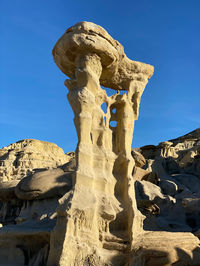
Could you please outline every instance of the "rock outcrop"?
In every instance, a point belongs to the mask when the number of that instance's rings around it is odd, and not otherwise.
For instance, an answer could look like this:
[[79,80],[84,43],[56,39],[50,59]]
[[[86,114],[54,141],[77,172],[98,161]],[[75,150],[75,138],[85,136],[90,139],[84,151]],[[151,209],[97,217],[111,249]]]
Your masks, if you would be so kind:
[[58,168],[57,169],[49,170],[38,172],[28,176],[23,179],[19,183],[16,187],[15,192],[16,196],[20,199],[29,200],[41,199],[50,198],[57,196],[61,196],[66,193],[66,192],[72,188],[72,175],[69,173],[64,172],[62,169]]
[[[133,177],[135,181],[137,206],[144,216],[144,230],[135,240],[132,251],[125,258],[122,262],[129,257],[129,265],[198,265],[200,251],[198,238],[200,238],[199,229],[199,218],[200,208],[198,195],[194,191],[199,188],[195,186],[190,187],[190,196],[192,193],[192,198],[184,197],[184,193],[181,198],[176,199],[181,193],[178,188],[180,186],[188,192],[189,188],[186,187],[183,174],[183,179],[179,178],[179,182],[172,181],[173,175],[163,163],[165,171],[168,175],[167,181],[158,167],[153,169],[149,167],[149,161],[153,159],[155,166],[157,161],[161,160],[165,161],[169,156],[163,157],[158,154],[167,154],[159,148],[162,145],[154,146],[149,146],[151,145],[132,150],[132,155],[136,162],[133,173]],[[53,232],[56,224],[57,209],[59,205],[59,200],[64,195],[71,192],[72,187],[72,183],[75,177],[75,161],[72,152],[71,160],[67,163],[57,168],[50,170],[41,170],[29,175],[21,180],[14,180],[0,183],[0,222],[3,226],[0,230],[0,238],[1,252],[0,250],[1,265],[27,265],[26,261],[31,265],[46,265],[50,243],[50,232]],[[174,157],[177,162],[182,159],[182,153],[187,153],[187,149],[193,149],[200,139],[200,135],[196,135],[199,129],[186,135],[191,137],[192,135],[197,137],[192,139],[184,136],[177,139],[175,144],[177,156]],[[112,248],[118,248],[122,247],[122,242],[119,237],[117,245],[114,238],[113,238],[110,244]],[[190,166],[199,165],[198,158],[199,150],[196,155],[190,161]],[[120,265],[120,256],[113,256],[111,265]],[[195,174],[199,179],[199,173],[195,167],[190,169],[190,174]],[[186,168],[182,167],[180,172],[184,174],[188,169],[188,164]],[[152,157],[152,153],[155,154],[155,148],[159,151],[156,156]],[[98,259],[94,256],[93,259],[95,264]],[[178,152],[178,147],[182,147],[181,152]],[[191,184],[193,183],[192,178],[196,176],[191,176]],[[15,257],[15,264],[12,263]],[[113,250],[109,250],[113,255]],[[193,145],[188,144],[192,141]]]
[[[182,137],[161,143],[157,146],[151,145],[131,150],[134,122],[138,119],[140,99],[146,85],[153,72],[153,66],[127,59],[121,44],[115,40],[100,26],[87,22],[80,22],[67,30],[54,47],[53,54],[56,64],[69,78],[65,83],[69,91],[67,96],[74,113],[74,122],[78,137],[78,143],[75,153],[66,154],[54,144],[35,140],[20,141],[0,150],[0,265],[30,266],[49,265],[69,266],[76,265],[115,266],[199,265],[200,257],[199,237],[200,221],[200,158],[200,129]],[[113,89],[113,95],[109,97],[101,85]],[[106,104],[106,110],[101,107]]]
[[[127,260],[126,253],[132,250],[133,241],[142,230],[142,223],[143,217],[137,209],[134,191],[134,183],[132,176],[134,161],[131,155],[131,146],[134,127],[134,122],[138,117],[140,99],[148,80],[153,75],[153,67],[143,63],[133,61],[127,58],[120,43],[113,39],[103,28],[92,23],[81,22],[67,30],[57,43],[53,50],[54,59],[59,68],[70,78],[65,83],[69,90],[68,99],[74,112],[74,120],[78,137],[78,143],[76,151],[76,159],[77,168],[75,174],[75,178],[71,193],[66,194],[60,201],[60,205],[57,210],[57,223],[52,234],[48,265],[108,265],[117,258],[121,264],[125,264]],[[101,85],[113,89],[113,95],[109,97]],[[101,109],[102,104],[106,104],[106,113]]]
[[[135,184],[136,191],[137,205],[140,210],[145,216],[144,225],[145,232],[141,239],[137,242],[138,248],[133,257],[133,265],[199,265],[200,257],[199,241],[191,234],[185,232],[191,232],[200,239],[199,229],[200,227],[200,129],[197,129],[181,137],[161,143],[157,146],[151,145],[145,146],[136,150],[145,158],[146,162],[139,171],[135,171],[135,176],[137,180]],[[146,179],[144,173],[148,172],[150,175],[157,176],[156,180]]]
[[31,139],[28,139],[19,141],[1,149],[0,150],[0,181],[4,182],[8,181],[21,179],[27,175],[32,173],[38,169],[42,169],[55,168],[66,163],[70,161],[71,157],[72,156],[64,154],[63,150],[53,143]]
[[149,190],[149,181],[152,182],[151,180],[141,181],[138,178],[136,184],[137,198],[139,201],[144,200],[153,200],[154,204],[158,205],[161,211],[159,215],[156,217],[149,216],[144,222],[144,228],[150,230],[184,231],[195,232],[200,228],[200,128],[179,138],[160,143],[157,147],[152,145],[141,147],[140,151],[146,160],[146,164],[142,166],[144,170],[151,173],[153,172],[158,178],[157,182],[154,185],[155,189]]
[[1,163],[0,172],[1,176],[0,187],[0,248],[0,265],[4,266],[7,265],[17,266],[28,265],[46,265],[50,242],[50,233],[54,228],[56,220],[56,209],[60,198],[72,188],[72,183],[74,168],[74,153],[64,154],[63,150],[55,144],[43,141],[26,139],[10,145],[0,150],[1,156]]

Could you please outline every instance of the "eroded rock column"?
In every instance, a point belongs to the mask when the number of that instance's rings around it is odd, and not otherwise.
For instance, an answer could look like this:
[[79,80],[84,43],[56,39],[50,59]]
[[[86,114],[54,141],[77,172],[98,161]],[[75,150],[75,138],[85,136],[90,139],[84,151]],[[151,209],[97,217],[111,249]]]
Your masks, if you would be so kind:
[[[78,137],[78,143],[76,151],[76,158],[77,166],[74,175],[73,190],[64,196],[60,201],[60,205],[57,210],[57,224],[51,236],[51,242],[48,265],[124,265],[128,260],[128,255],[137,236],[142,230],[142,215],[137,209],[132,174],[134,166],[134,161],[131,155],[131,147],[134,123],[138,116],[140,98],[147,83],[153,72],[152,66],[130,60],[126,56],[121,45],[116,41],[101,27],[89,22],[81,22],[70,28],[66,32],[57,43],[53,51],[55,61],[59,68],[70,78],[65,83],[69,91],[67,96],[74,113],[74,122]],[[113,89],[114,94],[110,98],[100,85]],[[106,104],[106,111],[101,108],[102,104]]]

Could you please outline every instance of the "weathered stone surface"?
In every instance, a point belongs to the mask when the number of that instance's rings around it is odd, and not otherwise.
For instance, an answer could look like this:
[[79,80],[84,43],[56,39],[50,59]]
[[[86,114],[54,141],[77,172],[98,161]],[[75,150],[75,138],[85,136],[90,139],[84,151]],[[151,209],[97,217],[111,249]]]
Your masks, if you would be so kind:
[[52,230],[53,225],[49,226],[47,223],[41,222],[37,224],[32,222],[26,224],[22,223],[21,225],[13,225],[5,226],[0,229],[0,259],[1,257],[0,265],[11,266],[18,265],[16,266],[29,265],[46,265],[47,258],[48,254],[50,234],[50,230]]
[[[199,129],[182,137],[161,143],[157,146],[151,145],[136,149],[131,149],[134,122],[138,118],[140,99],[148,80],[153,73],[153,66],[133,61],[127,58],[121,45],[116,41],[101,27],[92,23],[81,22],[68,29],[55,46],[53,53],[56,64],[70,79],[65,82],[69,90],[68,99],[74,112],[74,121],[78,137],[77,152],[66,154],[54,144],[33,140],[24,140],[0,150],[0,176],[0,265],[42,265],[55,266],[78,265],[113,266],[132,265],[136,266],[175,265],[199,265],[200,258],[199,237],[200,220],[199,161],[199,144],[200,138]],[[108,97],[106,91],[102,89],[101,84],[118,92]],[[106,111],[101,108],[103,103],[107,105]],[[195,232],[195,236],[190,231]]]
[[[168,179],[164,179],[161,172],[161,180],[153,181],[149,182],[147,176],[153,173],[136,166],[133,173],[133,177],[136,181],[136,188],[137,206],[146,217],[144,221],[144,229],[153,231],[146,231],[140,233],[139,237],[134,240],[133,247],[130,254],[129,265],[198,265],[200,253],[198,240],[192,234],[186,233],[177,233],[177,231],[189,231],[194,230],[198,228],[199,211],[200,201],[194,191],[198,192],[198,186],[195,186],[196,177],[192,181],[193,175],[189,174],[176,174],[168,175]],[[63,209],[58,204],[59,197],[64,193],[57,193],[60,188],[48,183],[52,178],[55,182],[57,177],[74,173],[76,163],[72,153],[71,160],[60,168],[53,170],[40,171],[23,179],[20,183],[25,185],[28,191],[23,191],[24,203],[16,200],[15,190],[19,180],[0,183],[0,197],[4,205],[0,212],[0,219],[4,226],[0,230],[0,242],[1,250],[0,257],[3,264],[12,263],[14,256],[18,256],[15,265],[24,265],[27,259],[22,251],[23,250],[30,254],[28,258],[29,262],[36,261],[36,265],[42,262],[44,266],[47,262],[48,250],[50,243],[50,234],[47,236],[47,230],[52,231],[55,224],[55,218],[58,214],[63,215]],[[122,243],[122,238],[113,237],[108,235],[103,245],[105,250],[104,256],[100,251],[99,255],[89,256],[89,261],[96,265],[102,265],[102,261],[112,261],[111,265],[119,265],[127,261],[127,255],[122,255],[127,246]],[[51,191],[53,198],[49,199],[40,199],[40,195],[50,196],[44,191]],[[34,249],[30,244],[30,239],[33,244],[36,238],[39,247]],[[102,209],[102,217],[107,220],[108,213]],[[89,201],[85,195],[84,202],[89,208]],[[171,176],[175,176],[179,183],[171,180]],[[7,223],[13,223],[14,221],[17,225],[8,226]],[[194,234],[199,238],[199,229]],[[12,252],[9,248],[12,241],[13,247]],[[37,190],[42,194],[38,195],[34,194]],[[30,194],[32,198],[32,201],[27,200]],[[155,157],[155,161],[160,160],[160,157]],[[7,217],[6,220],[2,220],[2,216]],[[34,176],[39,177],[34,181]],[[9,221],[9,217],[15,219]],[[121,252],[120,256],[115,252]],[[166,168],[164,173],[168,173]],[[140,188],[138,193],[138,183]],[[182,187],[182,192],[178,191]],[[16,245],[21,247],[16,249]],[[34,250],[32,254],[29,250]],[[172,233],[169,231],[176,231]],[[32,189],[29,188],[33,185]]]
[[15,192],[15,188],[19,182],[19,180],[11,180],[13,181],[4,182],[0,183],[0,200],[7,201],[5,200],[9,200],[16,197]]
[[[153,66],[138,62],[128,59],[124,52],[123,46],[119,42],[115,40],[100,26],[90,22],[80,22],[68,29],[64,35],[59,40],[53,50],[53,54],[55,61],[58,66],[66,75],[70,77],[72,84],[74,79],[77,68],[77,61],[79,56],[83,57],[87,54],[95,54],[100,58],[102,67],[99,74],[99,80],[101,85],[110,88],[117,90],[119,89],[126,90],[132,81],[136,81],[139,83],[147,83],[147,80],[153,75]],[[96,69],[96,63],[94,60],[93,65]]]
[[35,173],[24,178],[20,181],[16,187],[15,192],[16,196],[20,199],[28,200],[41,199],[54,197],[58,196],[62,196],[69,191],[72,187],[72,174],[70,173],[65,173],[62,169],[58,168],[56,169],[48,170]]
[[199,265],[200,257],[200,253],[199,240],[193,234],[189,233],[183,233],[161,232],[154,232],[146,232],[139,238],[135,244],[133,253],[129,263],[129,265],[134,266],[166,266],[175,265],[179,266],[186,265],[190,266]]
[[[78,137],[78,143],[76,151],[76,163],[75,180],[72,192],[64,195],[57,210],[57,223],[51,238],[50,252],[47,265],[86,265],[109,265],[117,258],[123,266],[127,261],[126,252],[130,252],[133,241],[142,229],[142,221],[143,217],[137,209],[134,191],[134,181],[132,177],[134,162],[131,152],[132,135],[134,128],[134,121],[138,118],[140,99],[148,80],[153,75],[153,67],[149,65],[128,59],[124,53],[122,45],[116,41],[101,27],[92,23],[81,22],[68,29],[57,43],[53,50],[54,59],[59,68],[70,78],[65,83],[69,90],[68,99],[75,116],[74,120]],[[113,95],[109,97],[101,85],[113,89]],[[102,104],[106,104],[107,108],[105,112],[101,109]],[[124,90],[121,95],[118,90]],[[107,258],[104,253],[110,254]],[[62,238],[59,237],[62,231]]]
[[139,150],[134,149],[133,148],[131,153],[135,161],[135,166],[138,167],[142,167],[146,164],[146,160],[143,155],[139,152]]
[[[200,167],[200,130],[198,129],[190,133],[176,139],[160,143],[158,146],[150,146],[141,147],[140,150],[146,160],[146,164],[143,170],[156,172],[158,174],[160,181],[156,184],[159,190],[160,187],[163,197],[157,197],[153,202],[158,205],[160,209],[160,214],[155,217],[149,215],[145,222],[145,229],[150,230],[156,226],[157,230],[178,231],[197,231],[200,227]],[[137,193],[138,200],[144,199],[143,192]],[[146,197],[151,197],[153,191],[146,192]],[[166,202],[166,198],[170,199]]]
[[57,146],[56,144],[48,142],[31,139],[28,139],[19,141],[1,149],[0,150],[0,180],[4,182],[9,181],[15,179],[21,179],[30,173],[34,173],[34,169],[42,169],[55,168],[66,163],[71,159],[71,155],[65,155],[62,149]]
[[159,186],[160,186],[163,193],[163,194],[167,195],[174,196],[178,193],[178,187],[176,183],[170,180],[162,180],[159,182]]
[[146,176],[148,176],[150,172],[139,167],[135,166],[132,175],[133,173],[134,179],[135,180],[139,180],[139,181],[144,179],[148,177]]
[[63,196],[71,188],[72,177],[73,173],[71,160],[73,161],[74,153],[69,153],[65,155],[62,149],[55,144],[37,140],[25,140],[12,144],[7,147],[0,150],[1,158],[0,175],[1,173],[0,190],[0,245],[1,249],[0,254],[0,265],[36,265],[46,265],[48,255],[50,240],[50,231],[52,231],[56,221],[56,209],[58,205],[59,198]]
[[[190,173],[194,174],[199,177],[200,173],[200,168],[199,164],[200,160],[200,129],[193,130],[194,131],[176,139],[160,143],[158,146],[145,146],[140,148],[141,152],[147,161],[147,165],[145,168],[156,171],[163,174],[164,170],[168,174]],[[154,163],[157,162],[157,164]]]

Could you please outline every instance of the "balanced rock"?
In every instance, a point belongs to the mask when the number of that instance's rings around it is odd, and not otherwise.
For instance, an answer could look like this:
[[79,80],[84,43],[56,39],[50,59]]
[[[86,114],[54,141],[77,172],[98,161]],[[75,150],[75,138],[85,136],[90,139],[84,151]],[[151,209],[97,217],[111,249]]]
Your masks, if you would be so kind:
[[[124,265],[128,258],[126,254],[131,250],[133,241],[142,230],[142,223],[143,217],[137,208],[132,173],[135,162],[131,154],[131,147],[134,123],[138,118],[141,97],[147,83],[153,73],[153,66],[128,59],[124,52],[122,45],[111,37],[102,27],[89,22],[80,22],[68,29],[58,41],[53,50],[54,59],[59,69],[69,77],[65,82],[69,92],[67,96],[74,113],[74,121],[78,137],[78,143],[76,151],[76,163],[75,180],[72,192],[64,195],[57,210],[57,222],[51,237],[51,243],[47,265],[112,265],[112,261],[118,260],[118,264]],[[108,96],[105,90],[100,85],[113,89],[113,95]],[[104,103],[107,107],[105,113],[101,107]]]
[[[141,83],[146,83],[153,73],[153,66],[139,62],[134,61],[129,59],[124,52],[123,46],[117,41],[112,38],[107,32],[107,31],[100,26],[90,22],[80,22],[69,28],[63,36],[58,41],[53,50],[54,59],[61,71],[71,78],[71,83],[73,81],[78,61],[77,62],[78,57],[88,54],[94,54],[99,57],[101,61],[102,69],[99,74],[99,81],[101,85],[110,88],[117,90],[121,89],[126,90],[130,82],[135,80]],[[98,67],[97,66],[95,61],[91,61],[94,68]]]
[[[140,101],[144,90],[153,73],[153,66],[128,59],[121,44],[110,36],[102,27],[89,22],[80,22],[68,29],[58,41],[53,50],[54,59],[59,69],[70,78],[64,82],[69,91],[67,97],[74,113],[74,121],[78,138],[76,152],[66,154],[54,144],[35,140],[26,140],[18,142],[0,150],[0,247],[0,265],[33,265],[64,266],[83,265],[112,266],[133,265],[141,266],[198,265],[200,260],[199,235],[200,222],[199,209],[200,196],[199,189],[200,165],[199,147],[200,139],[199,129],[184,136],[173,140],[162,142],[158,146],[150,145],[137,149],[131,148],[135,120],[138,119]],[[113,89],[113,95],[109,96],[102,86]],[[103,103],[107,107],[105,112],[102,107]]]

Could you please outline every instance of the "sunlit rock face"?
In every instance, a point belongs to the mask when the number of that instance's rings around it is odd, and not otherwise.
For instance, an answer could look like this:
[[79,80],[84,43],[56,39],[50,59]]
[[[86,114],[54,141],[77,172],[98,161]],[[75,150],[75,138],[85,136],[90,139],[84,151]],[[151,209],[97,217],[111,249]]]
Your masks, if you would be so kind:
[[[134,122],[138,117],[139,107],[141,96],[149,79],[153,73],[153,67],[147,64],[133,61],[127,58],[121,44],[115,40],[100,26],[87,22],[81,22],[68,29],[57,43],[53,50],[54,59],[59,68],[70,78],[65,83],[69,91],[67,96],[74,113],[74,123],[77,131],[78,141],[76,152],[76,168],[74,184],[71,193],[66,194],[60,201],[60,205],[57,210],[57,224],[52,234],[48,265],[58,264],[63,265],[89,264],[98,265],[112,264],[112,260],[118,260],[120,264],[124,265],[129,257],[125,255],[130,252],[137,237],[142,231],[142,225],[143,217],[137,209],[132,174],[135,162],[131,154],[131,146],[134,127]],[[105,90],[100,85],[113,89],[113,96],[108,96]],[[106,105],[105,110],[101,109],[102,105]]]
[[32,173],[36,170],[42,169],[55,168],[65,163],[69,162],[71,157],[65,154],[63,150],[53,143],[32,139],[25,139],[12,144],[4,148],[0,149],[0,180],[4,182],[14,180],[21,179],[27,175]]
[[[31,266],[46,265],[50,266],[83,265],[108,266],[185,265],[199,265],[200,257],[199,239],[193,235],[199,236],[199,153],[199,129],[182,137],[161,143],[157,146],[151,145],[135,149],[131,148],[134,123],[138,117],[140,100],[145,87],[153,72],[153,67],[147,64],[133,61],[127,58],[121,44],[115,40],[101,27],[89,22],[80,22],[67,30],[54,47],[53,54],[56,64],[69,78],[65,83],[68,89],[67,97],[74,113],[74,122],[78,137],[78,142],[75,154],[71,152],[66,154],[54,144],[36,140],[23,140],[0,150],[0,248],[0,265]],[[109,96],[102,86],[112,89],[114,94]]]
[[0,265],[11,265],[15,266],[30,265],[45,265],[48,257],[48,253],[50,242],[50,233],[54,228],[56,221],[56,210],[59,199],[72,188],[73,171],[75,167],[74,162],[74,153],[64,154],[63,150],[55,144],[43,141],[26,139],[12,144],[5,148],[1,149],[1,164],[0,171],[1,175],[0,188],[0,245],[1,249],[0,254]]
[[[166,155],[165,145],[161,144],[154,146],[150,145],[132,150],[132,155],[135,161],[135,165],[133,173],[133,178],[135,182],[137,206],[144,216],[143,230],[135,241],[132,249],[129,253],[122,251],[118,254],[117,248],[119,249],[123,243],[118,238],[118,244],[116,244],[116,238],[112,238],[110,245],[112,257],[111,265],[119,265],[119,263],[130,260],[130,265],[172,265],[174,262],[177,265],[198,265],[199,255],[199,240],[193,236],[195,235],[200,238],[199,231],[199,200],[198,185],[199,171],[197,166],[199,165],[199,152],[198,143],[200,139],[198,134],[199,129],[184,136],[170,141],[174,144],[172,149],[176,149],[176,155],[173,159],[177,162],[183,158],[183,154],[187,154],[188,152],[195,151],[196,155],[188,160],[190,162],[183,167],[168,167],[162,162],[172,158],[171,153]],[[1,248],[0,257],[3,265],[27,265],[27,260],[30,264],[34,261],[46,265],[50,243],[50,232],[56,229],[56,219],[59,201],[63,195],[71,191],[75,176],[76,164],[72,153],[67,153],[72,156],[69,162],[57,168],[49,170],[41,170],[35,173],[29,175],[21,180],[17,180],[1,182],[0,187],[0,222],[2,226],[0,230],[0,242]],[[189,172],[190,176],[189,182],[186,182],[185,176]],[[98,257],[93,257],[94,263],[98,262]],[[173,177],[178,175],[178,181]],[[161,171],[161,164],[165,171]],[[150,164],[153,160],[154,164]]]

